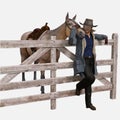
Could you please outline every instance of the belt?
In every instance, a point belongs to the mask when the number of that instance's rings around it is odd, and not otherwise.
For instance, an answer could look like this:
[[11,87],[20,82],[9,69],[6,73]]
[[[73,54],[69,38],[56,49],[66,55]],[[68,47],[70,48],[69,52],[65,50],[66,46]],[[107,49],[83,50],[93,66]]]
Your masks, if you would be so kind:
[[86,59],[90,59],[94,57],[92,56],[88,56],[84,57]]

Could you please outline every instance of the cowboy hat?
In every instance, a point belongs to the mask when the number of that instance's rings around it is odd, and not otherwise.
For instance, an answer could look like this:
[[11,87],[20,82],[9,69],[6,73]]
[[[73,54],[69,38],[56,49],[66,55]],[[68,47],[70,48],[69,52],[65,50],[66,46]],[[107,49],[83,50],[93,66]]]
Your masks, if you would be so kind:
[[86,18],[85,22],[83,23],[80,22],[81,25],[85,25],[93,27],[97,27],[97,25],[93,25],[93,20],[91,19]]

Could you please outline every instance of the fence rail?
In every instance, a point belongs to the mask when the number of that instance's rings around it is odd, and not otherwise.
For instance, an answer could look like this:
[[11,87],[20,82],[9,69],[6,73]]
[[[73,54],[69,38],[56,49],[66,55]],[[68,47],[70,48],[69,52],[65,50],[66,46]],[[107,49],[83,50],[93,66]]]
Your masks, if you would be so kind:
[[[72,52],[67,49],[66,46],[69,47],[68,41],[66,39],[65,41],[61,40],[52,40],[54,39],[46,41],[42,40],[41,41],[29,40],[31,41],[25,40],[21,40],[23,41],[17,40],[10,40],[1,40],[0,43],[0,48],[6,48],[4,49],[11,48],[22,48],[37,47],[41,47],[27,59],[22,63],[19,65],[0,67],[0,75],[5,74],[5,76],[4,77],[0,79],[0,91],[2,92],[7,90],[11,90],[22,89],[40,86],[50,85],[51,89],[50,93],[40,94],[27,96],[21,97],[4,99],[0,99],[0,105],[1,107],[6,106],[20,104],[38,101],[46,100],[50,100],[51,102],[51,109],[55,109],[56,107],[56,99],[59,98],[73,96],[75,95],[75,90],[57,91],[56,90],[56,85],[59,84],[74,82],[79,81],[79,77],[77,76],[72,76],[56,77],[56,70],[61,69],[72,68],[73,66],[73,62],[64,62],[58,63],[55,61],[56,57],[56,48],[72,60],[74,60],[75,56]],[[98,60],[97,63],[98,66],[103,66],[107,65],[111,66],[111,68],[110,72],[105,72],[99,73],[96,77],[96,79],[100,81],[103,84],[99,86],[96,86],[92,88],[93,92],[106,91],[106,90],[110,91],[110,96],[111,100],[116,98],[116,81],[117,69],[118,41],[118,35],[114,33],[113,35],[112,33],[112,38],[107,41],[109,41],[108,45],[111,46],[111,56],[112,54],[111,59],[103,60]],[[38,80],[33,81],[33,80],[21,82],[9,82],[20,73],[23,72],[37,71],[39,70],[49,70],[51,71],[50,75],[51,77],[46,79]],[[51,63],[33,64],[31,64],[35,61],[47,52],[49,52],[47,51],[51,50]],[[102,41],[100,45],[105,45]],[[110,77],[110,81],[106,79]],[[81,92],[84,93],[84,90]]]

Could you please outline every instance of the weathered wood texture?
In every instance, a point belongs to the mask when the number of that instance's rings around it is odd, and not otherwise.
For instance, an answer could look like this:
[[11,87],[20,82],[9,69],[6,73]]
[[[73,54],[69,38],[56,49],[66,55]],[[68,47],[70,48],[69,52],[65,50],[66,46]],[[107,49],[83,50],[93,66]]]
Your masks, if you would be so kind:
[[[51,47],[60,47],[69,46],[69,45],[67,40],[63,41],[65,40],[57,40],[57,42],[53,40],[52,41],[50,40],[45,41],[45,40],[38,41],[36,40],[28,40],[30,41],[26,40],[21,40],[23,41],[19,40],[13,40],[15,41],[11,40],[3,40],[5,41],[1,40],[0,43],[0,48],[21,48],[36,47],[43,47],[41,48],[46,47],[44,48],[49,47],[47,48]],[[113,39],[109,39],[109,43],[107,44],[112,45],[113,45]],[[101,42],[101,45],[104,45],[104,42]],[[54,46],[53,45],[54,43]]]
[[[54,47],[55,48],[51,48],[51,63],[56,63],[56,48]],[[56,107],[56,99],[54,95],[53,93],[53,95],[50,102],[51,102],[51,109],[55,109]],[[56,85],[55,81],[53,81],[51,87],[50,85],[50,89],[51,93],[56,92]],[[52,78],[56,78],[56,66],[51,67],[54,69],[52,70],[51,71],[51,75],[50,73],[51,77]],[[51,36],[51,40],[55,41],[56,40],[56,36]]]
[[[57,63],[56,60],[56,49],[57,49],[67,56],[69,58],[74,61],[75,56],[72,52],[68,50],[65,46],[69,47],[68,42],[67,40],[63,41],[64,40],[55,40],[55,36],[51,36],[51,40],[45,41],[46,40],[38,41],[29,41],[25,40],[19,41],[18,40],[14,41],[0,41],[0,48],[14,48],[35,47],[40,47],[40,49],[38,50],[27,59],[20,65],[1,67],[0,68],[0,74],[7,74],[0,81],[0,91],[12,90],[29,88],[34,87],[49,85],[50,85],[50,93],[34,95],[27,96],[15,98],[11,98],[5,99],[0,100],[0,105],[1,107],[5,106],[14,105],[32,102],[46,100],[50,100],[50,105],[52,110],[56,108],[56,99],[64,97],[74,96],[75,94],[75,90],[57,91],[56,90],[56,85],[59,84],[75,82],[80,80],[79,76],[74,76],[56,77],[56,70],[60,69],[73,68],[73,62],[67,62]],[[98,60],[97,63],[98,66],[103,66],[107,65],[111,66],[111,71],[109,72],[105,72],[99,73],[96,77],[96,79],[100,81],[103,84],[99,86],[96,86],[92,88],[93,92],[106,91],[110,91],[110,96],[111,100],[116,98],[116,94],[117,64],[118,44],[118,35],[114,33],[111,40],[110,38],[109,41],[108,45],[112,46],[112,55],[111,59],[105,60]],[[21,82],[9,82],[20,73],[23,72],[37,71],[39,70],[50,70],[50,78],[45,79],[41,80],[31,81],[33,80]],[[41,64],[32,64],[33,62],[39,58],[48,51],[50,50],[51,48],[51,63]],[[102,41],[100,45],[104,45],[104,41],[103,43]],[[110,78],[111,80],[110,81],[105,78]],[[84,95],[84,90],[82,92]]]
[[[42,70],[40,71],[44,70],[48,70],[61,69],[72,68],[73,66],[73,62],[63,62],[61,63],[44,63],[46,64],[42,63],[40,64],[35,64],[21,65],[10,66],[0,67],[0,74],[10,74],[24,72],[37,71]],[[97,65],[99,66],[108,65],[113,65],[113,61],[112,59],[110,60],[101,60],[97,61]]]
[[112,53],[113,65],[111,66],[111,70],[113,73],[113,77],[111,79],[112,86],[112,90],[110,92],[110,97],[111,99],[115,99],[116,97],[116,89],[117,75],[117,65],[118,51],[118,34],[114,34],[116,33],[112,34],[112,38],[114,42],[114,43],[112,47]]
[[[41,48],[38,50],[24,61],[21,65],[27,64],[25,65],[33,63],[35,61],[43,55],[48,51],[49,51],[49,48]],[[8,74],[3,78],[0,80],[0,83],[3,83],[11,81],[11,80],[19,74],[19,71],[18,73],[14,73]],[[1,67],[0,70],[1,72]]]

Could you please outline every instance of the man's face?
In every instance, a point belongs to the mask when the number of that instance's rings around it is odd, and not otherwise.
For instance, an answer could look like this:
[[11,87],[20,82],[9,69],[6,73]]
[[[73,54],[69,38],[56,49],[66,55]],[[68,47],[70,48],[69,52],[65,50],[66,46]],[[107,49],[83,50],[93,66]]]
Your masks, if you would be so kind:
[[83,28],[86,34],[90,33],[92,29],[92,27],[87,25],[84,25]]

